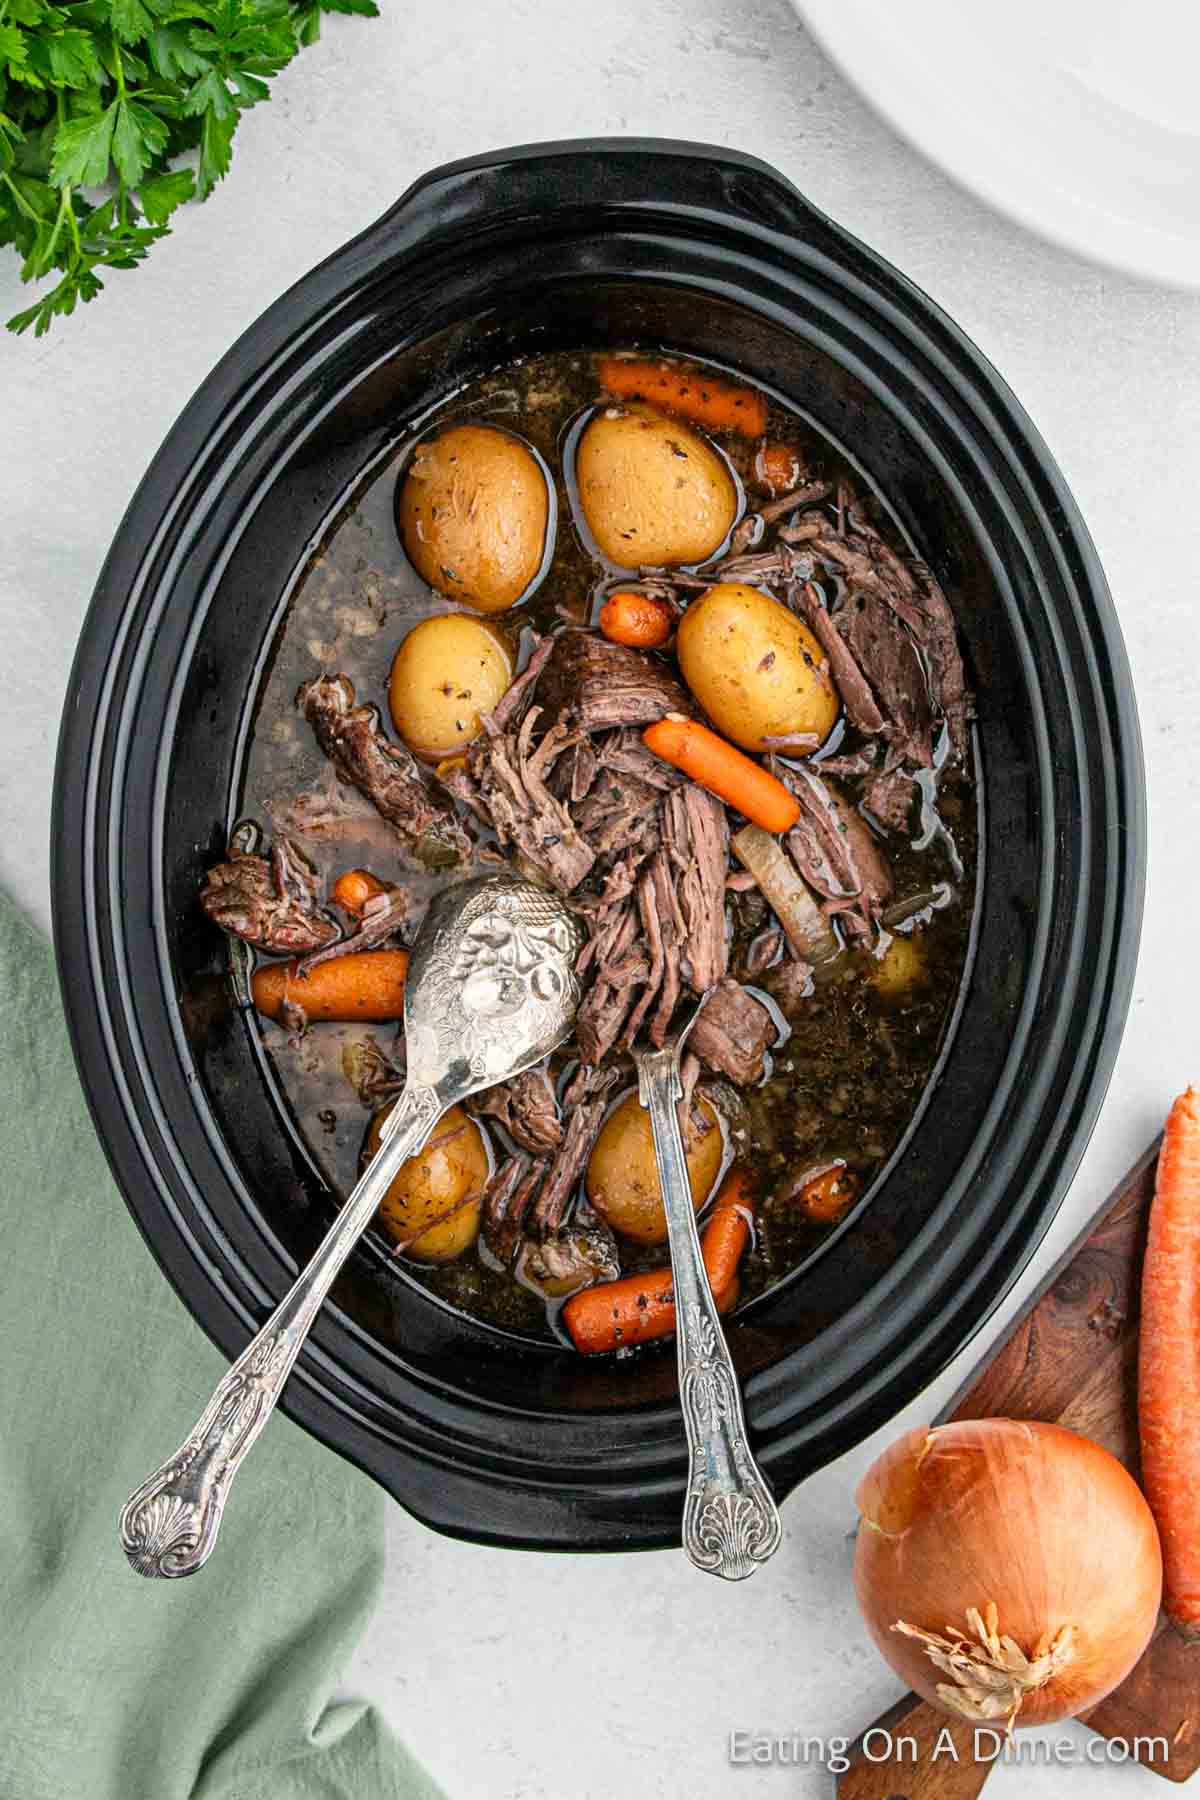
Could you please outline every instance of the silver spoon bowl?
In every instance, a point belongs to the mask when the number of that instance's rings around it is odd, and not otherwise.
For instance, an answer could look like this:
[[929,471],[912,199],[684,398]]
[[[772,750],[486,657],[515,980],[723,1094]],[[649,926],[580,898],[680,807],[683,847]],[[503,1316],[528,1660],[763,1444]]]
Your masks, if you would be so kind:
[[254,1339],[222,1379],[195,1427],[168,1461],[135,1491],[119,1514],[120,1540],[133,1569],[149,1577],[180,1577],[199,1570],[213,1549],[236,1470],[264,1428],[332,1282],[371,1220],[402,1164],[424,1146],[442,1114],[463,1099],[534,1066],[566,1039],[572,1029],[581,994],[574,966],[583,942],[583,926],[557,898],[517,876],[497,875],[467,881],[445,891],[432,902],[409,960],[404,1006],[408,1080],[385,1125],[379,1149],[312,1259]]

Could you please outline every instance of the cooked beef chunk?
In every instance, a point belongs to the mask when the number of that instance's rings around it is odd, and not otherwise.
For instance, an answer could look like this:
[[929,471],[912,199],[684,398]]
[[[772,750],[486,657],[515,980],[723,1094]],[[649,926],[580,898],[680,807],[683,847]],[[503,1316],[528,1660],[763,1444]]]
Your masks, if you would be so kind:
[[887,720],[882,733],[900,760],[919,767],[932,765],[932,722],[927,679],[914,642],[893,611],[871,595],[851,594],[836,611],[834,622],[871,685]]
[[840,633],[817,588],[810,582],[790,585],[788,592],[789,602],[816,636],[828,659],[830,674],[845,706],[848,717],[859,730],[872,734],[882,731],[885,720],[865,675],[848,644]]
[[600,1282],[615,1279],[620,1273],[620,1261],[614,1236],[597,1217],[594,1222],[584,1225],[577,1219],[541,1241],[526,1239],[521,1245],[517,1261],[517,1271],[523,1283],[555,1298]]
[[659,795],[655,788],[635,775],[619,775],[605,766],[598,773],[587,795],[572,808],[572,815],[579,830],[597,855],[607,855],[636,849],[643,856],[650,854],[659,843]]
[[801,1009],[804,1002],[813,992],[813,966],[802,959],[789,956],[767,972],[763,979],[763,986],[787,1018],[794,1017]]
[[533,736],[542,709],[532,705],[518,724],[499,729],[495,715],[484,718],[484,731],[468,751],[468,773],[476,787],[483,810],[492,823],[501,846],[514,848],[522,866],[546,878],[562,894],[572,893],[590,872],[595,858],[567,809],[546,784],[556,760],[574,741],[564,724],[555,722],[534,747]]
[[612,872],[606,901],[591,908],[591,935],[578,964],[581,975],[593,977],[577,1017],[577,1038],[584,1061],[596,1064],[615,1046],[627,1049],[647,1021],[650,1041],[663,1044],[685,979],[697,993],[715,984],[727,970],[728,954],[724,906],[729,834],[722,804],[690,782],[670,792],[661,804],[662,843],[633,882],[630,855]]
[[973,713],[951,610],[945,595],[929,568],[916,560],[904,561],[856,509],[850,509],[852,528],[839,537],[823,512],[808,513],[779,533],[792,546],[803,544],[810,553],[834,568],[843,578],[850,592],[870,594],[883,602],[910,631],[927,658],[935,699],[947,722],[954,754],[964,757],[967,746],[967,725]]
[[345,939],[314,952],[301,960],[300,969],[303,974],[334,956],[360,952],[381,945],[407,922],[410,910],[409,896],[403,888],[393,886],[387,892],[371,896],[363,906],[357,929]]
[[600,1071],[580,1061],[562,1094],[562,1109],[568,1114],[576,1107],[596,1098],[606,1098],[619,1078],[619,1070]]
[[767,1009],[733,979],[725,978],[712,990],[699,1012],[687,1042],[698,1058],[713,1071],[725,1075],[739,1087],[761,1081],[765,1066],[765,1054],[776,1038],[776,1027]]
[[588,734],[614,727],[648,725],[674,711],[689,714],[695,710],[688,694],[663,663],[647,653],[610,642],[596,633],[571,629],[558,633],[538,683],[538,700],[552,718],[569,717],[579,730]]
[[500,846],[515,850],[517,861],[527,872],[546,878],[560,893],[572,893],[591,871],[595,855],[578,830],[564,801],[573,783],[555,778],[556,764],[581,741],[559,718],[533,743],[544,708],[530,702],[557,640],[547,636],[537,643],[530,661],[491,714],[483,716],[483,731],[468,748],[466,769],[458,769],[446,782],[452,791],[495,829]]
[[414,760],[406,749],[390,742],[382,733],[376,707],[355,705],[355,688],[347,675],[320,676],[302,685],[296,702],[311,725],[321,748],[333,763],[340,777],[365,795],[423,861],[432,866],[444,866],[463,858],[470,851],[465,836],[450,812],[430,794]]
[[849,802],[811,767],[791,767],[772,757],[770,766],[801,804],[801,817],[784,840],[804,879],[824,899],[826,913],[839,916],[853,936],[869,937],[879,912],[892,892],[892,876],[863,817]]
[[576,1019],[576,1037],[584,1062],[598,1064],[617,1041],[638,992],[649,979],[650,963],[645,949],[639,942],[639,920],[634,898],[628,893],[591,917],[591,935],[577,965],[582,975],[591,974],[592,984],[585,994]]
[[[673,877],[669,852],[663,848],[652,860],[639,885],[639,912],[651,951],[652,965],[658,964],[652,992],[648,991],[654,1007],[647,1034],[655,1047],[662,1047],[683,987],[682,956],[687,937],[687,927],[680,904],[677,886]],[[627,1036],[630,1043],[641,1024],[639,1019]]]
[[299,850],[285,838],[277,839],[269,858],[230,847],[227,861],[208,871],[198,899],[203,910],[219,927],[266,951],[283,954],[316,951],[335,942],[340,936],[338,928],[317,906],[317,876]]
[[571,749],[558,759],[549,784],[556,797],[569,806],[576,806],[588,796],[595,781],[600,767],[595,740],[583,735],[576,741]]
[[545,1160],[529,1163],[524,1156],[517,1155],[506,1159],[497,1170],[485,1189],[481,1209],[481,1229],[484,1242],[491,1253],[505,1268],[511,1264],[521,1243],[524,1219],[547,1166]]
[[714,985],[727,972],[728,958],[724,906],[725,882],[729,857],[729,835],[725,809],[719,800],[691,782],[670,792],[663,805],[663,842],[675,874],[675,885],[686,937],[683,947],[683,972],[697,994]]
[[745,946],[739,955],[735,972],[738,980],[756,982],[769,969],[779,961],[784,952],[785,937],[781,927],[770,925],[758,932]]
[[588,1097],[578,1099],[568,1111],[563,1138],[542,1184],[533,1210],[532,1221],[536,1233],[545,1238],[560,1226],[568,1203],[583,1173],[607,1107],[608,1088],[617,1078],[617,1071],[610,1071],[602,1082],[594,1083]]
[[557,1149],[562,1140],[563,1130],[552,1085],[544,1069],[527,1070],[510,1081],[487,1090],[468,1101],[468,1110],[477,1116],[496,1119],[518,1146],[537,1155],[547,1154]]
[[605,768],[617,773],[634,776],[649,786],[665,792],[682,784],[688,779],[684,773],[664,761],[647,748],[637,730],[626,727],[592,740]]
[[851,753],[820,758],[813,766],[822,777],[833,776],[839,778],[856,778],[869,774],[878,762],[878,743],[870,742]]
[[916,784],[906,769],[894,767],[875,774],[864,789],[863,808],[888,831],[899,832],[905,830],[909,822],[916,793]]

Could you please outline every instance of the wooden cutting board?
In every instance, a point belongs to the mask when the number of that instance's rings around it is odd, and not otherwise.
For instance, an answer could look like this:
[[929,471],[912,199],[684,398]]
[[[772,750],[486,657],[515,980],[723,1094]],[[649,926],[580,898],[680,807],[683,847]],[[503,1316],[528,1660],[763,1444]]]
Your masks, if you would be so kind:
[[[993,1416],[1058,1422],[1105,1445],[1137,1476],[1136,1358],[1141,1272],[1158,1149],[1157,1143],[1140,1161],[1033,1298],[1012,1329],[945,1413],[943,1422]],[[850,1752],[851,1766],[838,1780],[838,1800],[976,1800],[992,1765],[974,1761],[972,1725],[954,1721],[910,1694],[866,1732]],[[1137,1761],[1171,1780],[1185,1782],[1200,1765],[1200,1649],[1190,1649],[1162,1617],[1155,1638],[1124,1684],[1083,1718],[1090,1729],[1109,1739],[1163,1738],[1168,1746],[1166,1757],[1139,1752]],[[950,1730],[956,1751],[931,1758],[942,1729]],[[895,1753],[878,1762],[870,1759],[886,1752],[890,1743]],[[916,1739],[915,1750],[900,1738]]]

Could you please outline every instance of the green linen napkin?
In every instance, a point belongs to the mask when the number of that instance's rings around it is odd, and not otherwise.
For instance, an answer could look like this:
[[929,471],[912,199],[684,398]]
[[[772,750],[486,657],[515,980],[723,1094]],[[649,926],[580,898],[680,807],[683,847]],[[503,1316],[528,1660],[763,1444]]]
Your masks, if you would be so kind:
[[329,1700],[330,1685],[364,1624],[378,1591],[383,1557],[383,1495],[370,1481],[278,1415],[240,1472],[211,1563],[187,1580],[149,1581],[128,1569],[116,1538],[116,1518],[125,1495],[174,1448],[205,1402],[223,1365],[152,1262],[111,1180],[76,1079],[48,947],[7,901],[0,898],[0,1134],[3,1204],[0,1246],[0,1376],[5,1404],[0,1446],[0,1797],[12,1800],[437,1800],[438,1790],[368,1705]]

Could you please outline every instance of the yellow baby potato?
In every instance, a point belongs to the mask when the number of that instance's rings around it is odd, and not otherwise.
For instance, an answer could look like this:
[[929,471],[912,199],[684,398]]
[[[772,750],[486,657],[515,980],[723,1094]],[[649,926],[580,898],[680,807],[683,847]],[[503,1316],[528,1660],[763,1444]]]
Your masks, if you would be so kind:
[[[425,1148],[402,1165],[379,1208],[378,1222],[406,1255],[423,1262],[442,1263],[455,1259],[474,1243],[478,1233],[483,1190],[489,1177],[490,1165],[486,1144],[478,1124],[456,1105],[441,1118]],[[379,1147],[383,1125],[392,1109],[390,1104],[373,1118],[365,1148],[372,1157]]]
[[879,995],[888,1002],[899,1003],[906,999],[913,989],[923,985],[927,978],[924,944],[916,928],[910,932],[894,934],[883,954],[874,961],[871,972],[871,979]]
[[512,681],[513,654],[502,632],[491,623],[466,613],[436,615],[420,622],[405,637],[395,655],[390,675],[389,700],[393,724],[408,748],[427,761],[440,762],[462,751],[479,733],[481,715],[494,709]]
[[[642,1244],[655,1245],[666,1241],[667,1231],[649,1116],[639,1103],[637,1091],[632,1089],[608,1117],[593,1148],[585,1176],[588,1200],[609,1226],[622,1236]],[[684,1139],[693,1205],[698,1211],[711,1192],[723,1160],[724,1142],[717,1113],[709,1101],[700,1094],[696,1098],[707,1128],[699,1128],[690,1121]]]
[[599,409],[583,431],[576,454],[576,483],[585,525],[603,556],[620,567],[633,568],[646,564],[678,566],[700,562],[717,552],[736,520],[738,501],[734,480],[720,456],[699,433],[644,406]]
[[450,426],[418,446],[407,468],[398,498],[399,526],[407,554],[420,575],[441,593],[485,613],[504,611],[520,600],[538,575],[545,549],[550,501],[546,475],[534,454],[521,440],[491,425]]
[[718,583],[687,608],[677,632],[677,656],[686,683],[719,732],[747,751],[768,750],[768,739],[810,732],[819,743],[825,739],[839,715],[840,699],[828,671],[824,650],[806,626],[784,605],[755,588],[739,583]]

